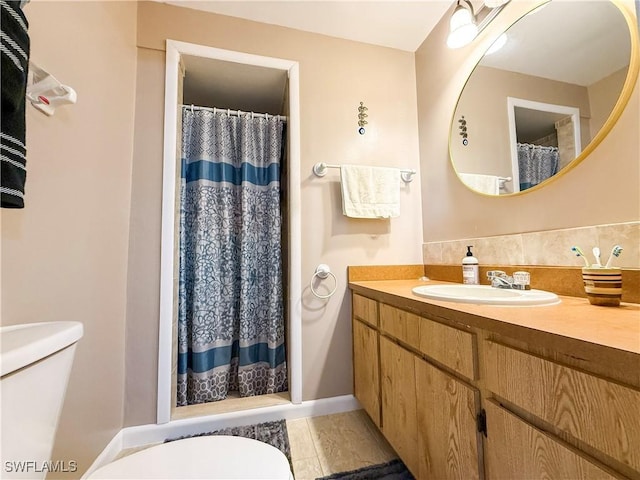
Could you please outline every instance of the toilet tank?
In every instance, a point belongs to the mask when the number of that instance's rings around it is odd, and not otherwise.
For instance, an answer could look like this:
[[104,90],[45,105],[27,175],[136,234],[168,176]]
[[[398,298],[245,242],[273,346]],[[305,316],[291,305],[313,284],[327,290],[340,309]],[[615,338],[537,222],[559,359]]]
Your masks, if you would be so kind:
[[47,322],[0,327],[0,365],[1,465],[0,478],[44,478],[49,471],[74,468],[66,458],[61,462],[51,461],[51,455],[55,434],[73,361],[76,343],[83,336],[83,325],[78,322]]

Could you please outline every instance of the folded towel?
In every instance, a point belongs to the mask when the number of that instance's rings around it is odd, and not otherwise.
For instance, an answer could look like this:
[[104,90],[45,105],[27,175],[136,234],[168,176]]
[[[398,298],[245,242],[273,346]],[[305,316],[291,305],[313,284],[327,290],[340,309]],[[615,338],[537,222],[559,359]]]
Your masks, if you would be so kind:
[[371,167],[364,166],[345,165],[341,167],[341,180],[343,207],[343,214],[349,217],[358,218],[392,218],[400,216],[400,170],[393,168]]
[[479,174],[459,173],[458,175],[465,184],[471,188],[482,193],[494,195],[500,195],[500,183],[499,176]]
[[20,7],[21,2],[15,1],[0,0],[0,22],[1,92],[0,139],[0,206],[8,208],[24,208],[24,186],[26,178],[25,115],[25,103],[30,45],[27,20]]

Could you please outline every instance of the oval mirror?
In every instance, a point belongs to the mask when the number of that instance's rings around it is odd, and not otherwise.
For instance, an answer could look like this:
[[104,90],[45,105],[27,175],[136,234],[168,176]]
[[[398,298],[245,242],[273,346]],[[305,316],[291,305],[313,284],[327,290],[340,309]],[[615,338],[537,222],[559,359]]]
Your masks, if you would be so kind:
[[512,195],[541,187],[574,166],[591,152],[610,130],[627,103],[638,74],[638,43],[634,19],[610,1],[582,2],[550,1],[527,14],[515,23],[489,48],[468,79],[458,100],[450,131],[450,155],[455,171],[463,183],[474,191],[490,195]]

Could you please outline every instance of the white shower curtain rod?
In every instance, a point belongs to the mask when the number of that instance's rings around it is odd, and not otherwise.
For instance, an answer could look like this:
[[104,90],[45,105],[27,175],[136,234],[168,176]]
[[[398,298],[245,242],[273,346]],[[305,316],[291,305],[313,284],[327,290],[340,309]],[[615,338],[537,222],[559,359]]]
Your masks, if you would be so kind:
[[277,115],[273,115],[264,113],[246,112],[241,110],[237,110],[225,109],[213,107],[206,107],[190,105],[182,105],[183,108],[189,108],[193,111],[194,110],[200,110],[209,111],[215,113],[225,113],[230,116],[237,116],[250,114],[252,118],[274,118],[287,122],[287,116]]

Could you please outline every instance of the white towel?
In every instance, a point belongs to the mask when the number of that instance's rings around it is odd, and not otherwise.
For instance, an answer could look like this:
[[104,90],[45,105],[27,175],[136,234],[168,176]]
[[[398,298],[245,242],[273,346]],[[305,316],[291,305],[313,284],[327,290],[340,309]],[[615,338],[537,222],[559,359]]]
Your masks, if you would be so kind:
[[349,217],[358,218],[392,218],[400,216],[400,170],[395,168],[389,168],[347,165],[341,165],[341,182],[343,205],[343,214]]
[[485,194],[500,195],[500,183],[499,176],[479,174],[459,173],[458,175],[465,184],[471,188]]

